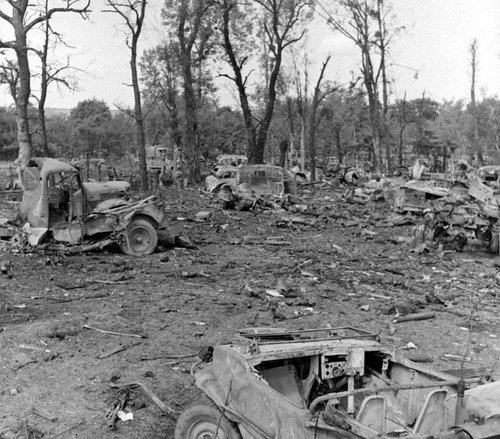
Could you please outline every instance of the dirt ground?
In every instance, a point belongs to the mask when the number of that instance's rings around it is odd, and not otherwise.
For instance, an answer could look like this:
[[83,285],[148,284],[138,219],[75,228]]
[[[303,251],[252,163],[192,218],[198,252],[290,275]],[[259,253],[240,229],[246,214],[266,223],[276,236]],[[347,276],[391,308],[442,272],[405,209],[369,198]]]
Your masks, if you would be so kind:
[[[342,197],[346,187],[326,185],[302,190],[294,212],[272,210],[244,212],[222,210],[220,201],[195,190],[166,190],[163,194],[173,229],[190,237],[198,249],[172,248],[141,258],[126,256],[113,249],[85,254],[67,255],[55,252],[33,252],[13,253],[0,242],[0,260],[7,268],[0,278],[0,438],[123,438],[173,438],[176,413],[164,413],[139,388],[131,391],[125,411],[133,413],[133,420],[118,420],[111,430],[106,414],[123,394],[112,385],[130,382],[143,382],[174,412],[179,412],[199,396],[188,373],[200,348],[229,340],[240,328],[270,326],[292,328],[354,326],[380,334],[383,343],[407,350],[408,354],[432,361],[432,366],[439,370],[460,369],[462,357],[466,356],[465,368],[495,368],[499,356],[498,287],[499,258],[477,250],[462,253],[435,251],[416,253],[412,239],[414,225],[393,214],[387,203],[349,204]],[[392,323],[396,313],[435,312],[435,318],[404,323]],[[0,216],[12,215],[11,203],[3,203]],[[274,291],[285,291],[285,298],[272,297]]]

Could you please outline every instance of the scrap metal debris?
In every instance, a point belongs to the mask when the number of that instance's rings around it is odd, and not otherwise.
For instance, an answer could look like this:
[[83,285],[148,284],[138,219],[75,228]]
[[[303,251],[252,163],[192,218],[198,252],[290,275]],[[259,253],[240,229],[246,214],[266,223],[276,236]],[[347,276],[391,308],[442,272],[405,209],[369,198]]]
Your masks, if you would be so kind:
[[432,247],[460,251],[467,246],[480,247],[494,253],[499,253],[500,220],[500,166],[487,166],[475,170],[470,167],[455,174],[419,174],[420,179],[400,183],[397,187],[386,192],[386,198],[393,206],[397,213],[422,215],[422,219],[415,229],[415,247],[418,254]]

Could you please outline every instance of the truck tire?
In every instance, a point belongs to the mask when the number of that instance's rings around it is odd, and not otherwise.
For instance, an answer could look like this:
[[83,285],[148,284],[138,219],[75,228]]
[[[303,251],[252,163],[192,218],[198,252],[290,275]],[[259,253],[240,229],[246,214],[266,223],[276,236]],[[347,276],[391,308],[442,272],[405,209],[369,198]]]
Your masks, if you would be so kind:
[[128,225],[120,242],[120,247],[123,253],[136,256],[147,255],[152,254],[156,249],[158,242],[158,236],[156,228],[152,220],[142,216],[133,218],[129,225]]
[[219,409],[213,402],[204,399],[189,406],[180,416],[177,421],[175,432],[175,439],[242,439],[241,435],[236,424],[227,419]]

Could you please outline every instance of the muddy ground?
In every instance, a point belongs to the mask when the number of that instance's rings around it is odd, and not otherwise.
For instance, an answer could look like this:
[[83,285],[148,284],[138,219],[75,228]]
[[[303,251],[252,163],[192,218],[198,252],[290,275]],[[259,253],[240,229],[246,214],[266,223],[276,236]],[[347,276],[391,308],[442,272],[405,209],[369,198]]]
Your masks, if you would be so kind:
[[[131,392],[126,410],[133,413],[133,420],[117,422],[114,429],[109,428],[106,415],[121,395],[112,385],[138,381],[147,385],[173,412],[179,412],[198,396],[188,372],[200,348],[229,340],[240,328],[269,326],[295,328],[353,325],[380,334],[383,343],[409,350],[408,354],[432,361],[432,366],[440,370],[459,369],[465,355],[465,368],[495,368],[500,351],[498,312],[498,258],[476,249],[466,252],[414,251],[412,222],[394,215],[387,203],[350,204],[341,197],[347,188],[336,184],[302,189],[295,212],[268,211],[241,212],[221,210],[221,202],[196,190],[164,190],[172,229],[191,237],[198,249],[172,248],[141,258],[126,256],[113,249],[94,253],[67,255],[53,251],[13,253],[0,244],[0,259],[8,269],[0,277],[0,438],[131,438],[173,438],[176,413],[164,413],[139,389]],[[395,324],[393,320],[396,313],[435,312],[434,319]],[[285,299],[275,298],[267,293],[286,289]],[[3,203],[1,213],[11,215],[13,203]],[[101,332],[96,329],[122,333],[118,335]]]

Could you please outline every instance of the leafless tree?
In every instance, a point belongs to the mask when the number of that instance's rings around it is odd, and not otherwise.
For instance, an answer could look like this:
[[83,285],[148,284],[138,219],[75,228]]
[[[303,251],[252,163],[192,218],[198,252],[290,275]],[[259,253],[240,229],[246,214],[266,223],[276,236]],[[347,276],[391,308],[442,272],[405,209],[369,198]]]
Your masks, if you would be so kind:
[[30,65],[28,53],[30,49],[28,34],[42,23],[49,21],[54,14],[68,12],[76,13],[86,18],[90,5],[90,0],[86,0],[86,4],[80,0],[68,0],[64,2],[60,1],[63,6],[59,7],[44,8],[38,3],[30,3],[26,0],[4,0],[10,9],[10,13],[0,9],[0,22],[8,23],[15,37],[11,40],[0,40],[0,48],[10,49],[15,52],[19,71],[19,80],[17,92],[16,111],[16,117],[18,132],[19,153],[17,161],[21,166],[31,157],[32,146],[28,115],[28,106],[31,93],[31,78]]
[[374,165],[378,171],[382,170],[383,158],[383,151],[385,151],[386,170],[389,170],[391,165],[390,146],[388,136],[389,132],[387,124],[388,98],[387,60],[388,52],[393,37],[401,28],[395,28],[391,31],[388,30],[386,24],[389,8],[384,4],[384,0],[338,0],[338,9],[327,6],[323,2],[318,2],[318,10],[332,27],[350,40],[360,49],[361,59],[361,71],[368,100],[372,137],[372,148],[375,161]]
[[198,116],[198,100],[195,91],[195,80],[193,71],[195,54],[199,57],[203,57],[207,41],[210,36],[207,31],[210,27],[208,16],[212,5],[212,1],[200,0],[179,0],[177,11],[177,30],[176,34],[179,42],[179,56],[182,73],[184,90],[185,115],[184,154],[188,163],[190,180],[197,182],[201,180],[199,161]]
[[[52,27],[48,19],[43,24],[43,45],[41,49],[33,49],[40,59],[40,92],[38,96],[33,96],[37,101],[39,126],[41,141],[41,146],[45,156],[51,156],[51,152],[48,144],[48,140],[46,124],[45,107],[49,86],[54,83],[59,86],[63,86],[70,90],[76,90],[76,83],[67,72],[71,68],[69,55],[63,65],[55,62],[50,62],[48,57],[50,48],[55,46],[56,42],[67,46],[62,37],[62,35],[55,31]],[[47,13],[49,8],[49,1],[45,0],[45,13]]]
[[317,127],[318,118],[317,117],[318,109],[321,102],[330,94],[334,92],[337,89],[332,87],[326,90],[322,90],[321,86],[326,68],[330,60],[330,56],[329,55],[323,63],[314,91],[314,92],[309,113],[308,146],[310,161],[311,172],[310,180],[313,181],[316,179],[316,154],[315,135]]
[[478,67],[478,62],[477,58],[478,52],[478,43],[475,38],[471,43],[469,47],[471,74],[471,84],[470,93],[471,97],[470,106],[470,110],[472,118],[472,150],[477,154],[478,164],[483,166],[484,162],[484,159],[479,137],[479,117],[476,99],[476,79]]
[[306,140],[307,124],[309,84],[309,72],[308,72],[310,65],[307,55],[304,56],[303,73],[297,64],[297,60],[295,54],[292,53],[293,57],[295,90],[297,110],[300,122],[300,136],[299,140],[300,150],[300,167],[302,172],[305,172],[306,158]]
[[233,75],[225,75],[234,82],[237,88],[248,137],[248,147],[247,152],[249,163],[264,163],[264,153],[269,127],[271,123],[276,102],[276,87],[283,60],[283,53],[287,48],[301,39],[306,31],[299,29],[300,25],[306,18],[311,4],[310,0],[290,0],[286,1],[274,0],[253,0],[250,4],[257,7],[262,19],[262,29],[270,59],[270,71],[265,89],[266,93],[264,101],[263,116],[257,121],[251,108],[248,93],[248,74],[243,73],[250,56],[235,49],[234,23],[237,22],[240,27],[245,28],[243,24],[244,17],[239,10],[239,6],[235,0],[222,0],[222,23],[223,43],[229,65],[233,71]]
[[106,9],[105,12],[112,12],[118,14],[123,20],[125,25],[127,36],[126,42],[127,46],[130,50],[130,62],[134,100],[134,113],[133,115],[136,126],[136,146],[139,160],[141,189],[144,191],[148,189],[148,182],[145,144],[146,144],[141,101],[141,93],[139,83],[137,68],[137,46],[144,22],[147,0],[106,0],[106,6],[110,9]]

